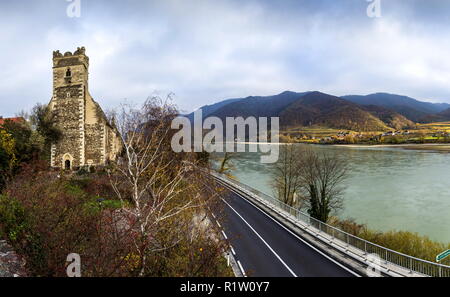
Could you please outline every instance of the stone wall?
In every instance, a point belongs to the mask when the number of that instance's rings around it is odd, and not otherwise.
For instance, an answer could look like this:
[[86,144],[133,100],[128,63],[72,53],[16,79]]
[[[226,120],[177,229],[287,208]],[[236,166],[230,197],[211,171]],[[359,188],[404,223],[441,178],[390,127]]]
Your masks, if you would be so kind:
[[111,160],[113,161],[117,159],[117,155],[121,152],[120,151],[122,144],[118,131],[114,128],[109,126],[106,126],[105,144],[106,152],[105,150],[105,155],[106,161]]
[[[69,153],[72,167],[77,167],[82,166],[84,162],[81,150],[83,146],[82,128],[83,122],[83,100],[81,96],[83,92],[83,85],[76,85],[78,86],[62,87],[56,89],[57,99],[54,110],[58,126],[63,133],[62,137],[56,147],[53,154],[54,160],[53,164],[57,167],[64,167],[64,156]],[[65,93],[66,97],[62,97]]]
[[104,124],[100,123],[94,124],[85,124],[85,159],[87,164],[103,164],[104,155],[103,142],[104,128]]
[[4,240],[0,240],[0,277],[27,277],[27,272],[25,268],[26,263],[24,259],[17,254],[8,243]]

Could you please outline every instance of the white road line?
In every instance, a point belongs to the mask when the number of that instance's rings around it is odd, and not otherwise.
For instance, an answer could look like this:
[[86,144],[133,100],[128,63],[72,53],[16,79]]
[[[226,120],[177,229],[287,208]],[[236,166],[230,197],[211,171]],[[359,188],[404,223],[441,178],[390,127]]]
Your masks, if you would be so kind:
[[217,225],[221,228],[221,227],[220,223],[216,220]]
[[248,277],[247,276],[244,269],[243,268],[239,260],[237,262],[240,269],[244,277]]
[[354,272],[348,268],[330,257],[318,249],[313,246],[293,232],[280,223],[269,215],[263,210],[252,202],[238,193],[234,190],[230,189],[232,191],[237,195],[246,201],[272,220],[283,228],[301,241],[314,250],[326,258],[331,261],[345,270],[358,277],[362,277],[360,275]]
[[211,215],[212,215],[214,219],[216,219],[216,215],[215,217],[214,213],[211,213]]
[[232,246],[230,244],[230,249],[233,255],[236,256],[236,254]]
[[224,200],[222,199],[226,205],[227,204],[244,222],[259,238],[269,249],[277,258],[288,270],[294,277],[298,277],[297,276],[293,271],[281,258],[272,248],[262,237],[243,217],[229,204]]
[[222,233],[225,239],[228,239],[224,231],[222,229]]

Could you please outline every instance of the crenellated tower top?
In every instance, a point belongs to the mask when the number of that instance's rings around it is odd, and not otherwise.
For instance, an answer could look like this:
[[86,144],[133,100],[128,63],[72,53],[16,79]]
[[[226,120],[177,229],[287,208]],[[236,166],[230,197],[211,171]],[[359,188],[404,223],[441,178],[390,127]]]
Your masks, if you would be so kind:
[[53,66],[54,68],[61,67],[65,67],[79,65],[84,65],[87,70],[89,66],[89,59],[87,55],[86,57],[85,50],[86,52],[85,47],[78,47],[76,51],[72,52],[68,51],[63,54],[61,54],[59,50],[53,51]]

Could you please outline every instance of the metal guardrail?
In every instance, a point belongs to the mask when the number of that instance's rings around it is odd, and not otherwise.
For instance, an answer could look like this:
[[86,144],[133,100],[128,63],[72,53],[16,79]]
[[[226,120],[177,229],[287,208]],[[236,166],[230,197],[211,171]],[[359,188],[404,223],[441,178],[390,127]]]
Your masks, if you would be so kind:
[[284,212],[293,216],[298,220],[303,222],[309,226],[313,227],[322,232],[345,243],[347,246],[351,246],[360,250],[366,254],[377,254],[385,263],[389,263],[396,266],[425,275],[436,277],[450,277],[450,266],[445,265],[413,257],[384,247],[368,241],[348,233],[314,218],[303,212],[284,203],[277,199],[238,181],[217,173],[211,172],[213,176],[239,189],[243,190],[263,199]]

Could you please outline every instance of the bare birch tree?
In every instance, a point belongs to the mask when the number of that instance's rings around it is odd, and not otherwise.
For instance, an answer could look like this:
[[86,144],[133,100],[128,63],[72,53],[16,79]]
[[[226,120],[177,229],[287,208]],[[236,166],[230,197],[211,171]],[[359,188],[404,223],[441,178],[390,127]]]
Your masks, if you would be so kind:
[[196,177],[192,172],[195,167],[180,154],[176,154],[171,150],[170,141],[172,133],[170,127],[171,121],[177,114],[176,108],[171,104],[170,97],[166,100],[152,98],[146,101],[142,107],[136,108],[127,104],[122,105],[118,111],[114,112],[111,116],[120,134],[123,144],[123,152],[118,162],[113,164],[108,172],[113,189],[122,203],[121,213],[128,218],[138,258],[140,276],[145,275],[146,261],[149,253],[161,251],[175,245],[181,236],[177,233],[184,228],[173,228],[169,230],[161,225],[165,221],[173,222],[176,217],[186,210],[198,207],[204,204],[201,197],[198,183],[189,180]]

